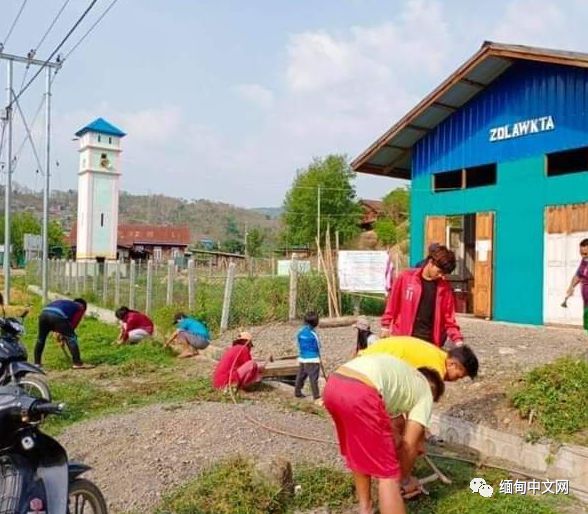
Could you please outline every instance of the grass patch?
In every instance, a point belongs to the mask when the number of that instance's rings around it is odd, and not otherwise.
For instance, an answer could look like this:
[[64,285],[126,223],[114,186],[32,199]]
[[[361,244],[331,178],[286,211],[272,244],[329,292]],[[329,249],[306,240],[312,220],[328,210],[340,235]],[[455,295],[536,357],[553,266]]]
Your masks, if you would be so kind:
[[267,485],[261,477],[257,475],[251,462],[241,458],[236,458],[205,470],[197,479],[183,486],[165,498],[160,506],[155,512],[159,514],[278,514],[285,513],[284,505],[279,502],[280,492],[279,487]]
[[[49,384],[55,400],[67,403],[66,413],[62,416],[49,418],[43,427],[54,435],[67,426],[82,420],[127,410],[131,408],[160,402],[199,401],[226,401],[222,394],[212,388],[209,377],[210,367],[202,363],[179,361],[170,349],[163,348],[161,342],[154,339],[135,345],[116,346],[112,344],[118,333],[118,328],[85,316],[77,330],[83,361],[99,366],[93,370],[74,371],[69,369],[71,364],[52,337],[48,338],[43,357],[43,363],[49,374]],[[36,339],[40,303],[37,299],[33,305],[32,312],[26,320],[26,333],[24,341],[31,355]]]
[[510,396],[512,403],[518,410],[523,417],[528,418],[533,412],[533,418],[536,422],[535,436],[543,435],[556,439],[560,439],[588,428],[588,377],[588,361],[569,358],[561,358],[552,363],[537,368],[529,372],[524,376],[520,385]]
[[[240,457],[218,463],[207,469],[195,479],[166,496],[156,510],[156,514],[263,514],[289,514],[327,507],[332,513],[344,511],[354,507],[355,501],[353,484],[350,474],[327,466],[301,465],[294,468],[294,479],[300,490],[291,498],[284,498],[276,487],[268,485],[256,472],[251,461]],[[572,503],[571,498],[549,495],[540,497],[498,494],[500,480],[508,478],[506,473],[488,469],[479,470],[468,464],[440,459],[438,464],[455,482],[449,487],[435,482],[430,488],[430,496],[425,496],[410,502],[407,511],[416,514],[555,514]],[[494,497],[484,498],[470,491],[469,482],[474,477],[483,477],[494,489]],[[430,470],[421,468],[418,476],[425,476]]]

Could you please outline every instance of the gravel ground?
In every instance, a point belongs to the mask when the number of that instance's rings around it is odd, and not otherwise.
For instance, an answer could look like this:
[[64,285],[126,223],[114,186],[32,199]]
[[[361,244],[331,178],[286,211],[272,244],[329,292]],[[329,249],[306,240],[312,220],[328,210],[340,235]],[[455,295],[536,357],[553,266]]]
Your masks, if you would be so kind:
[[[528,326],[486,321],[469,317],[460,317],[459,321],[465,340],[475,351],[480,361],[480,371],[478,377],[473,383],[467,379],[454,383],[447,383],[446,393],[437,408],[437,412],[446,412],[456,417],[523,435],[528,428],[527,422],[519,419],[508,405],[506,390],[526,371],[565,355],[588,356],[588,337],[582,329],[570,328]],[[252,330],[254,337],[254,356],[261,358],[286,356],[296,354],[295,336],[299,326],[285,323]],[[318,328],[323,347],[323,357],[327,374],[351,357],[355,346],[355,331],[352,327]],[[222,346],[228,345],[237,332],[227,332],[216,344]],[[372,327],[378,327],[376,318],[372,320]]]
[[[331,424],[328,419],[288,408],[275,399],[278,394],[262,392],[248,394],[250,401],[237,405],[226,403],[192,403],[181,406],[154,406],[74,425],[59,437],[72,456],[94,466],[91,476],[99,484],[110,504],[112,512],[150,512],[163,494],[196,474],[208,464],[223,458],[241,453],[256,456],[281,455],[295,462],[322,462],[340,465],[337,448],[333,445],[298,440],[276,435],[247,422],[244,413],[273,427],[332,440]],[[473,383],[468,380],[448,385],[446,396],[436,409],[462,418],[519,433],[525,432],[526,424],[509,409],[505,396],[506,389],[524,371],[563,355],[584,355],[588,349],[588,338],[581,330],[520,326],[461,318],[464,337],[479,356],[481,365],[480,378]],[[288,356],[295,354],[294,337],[299,326],[283,323],[252,330],[254,337],[254,355],[259,358]],[[355,332],[351,327],[319,329],[327,373],[349,359],[353,351]],[[226,347],[235,335],[233,330],[215,343]],[[199,366],[211,369],[211,364],[198,357]]]
[[317,442],[302,441],[274,434],[247,421],[244,413],[277,429],[302,433],[325,439],[333,439],[330,422],[324,417],[283,410],[276,405],[208,403],[193,403],[182,406],[152,406],[124,414],[78,424],[67,430],[59,439],[68,450],[69,455],[95,468],[88,476],[99,485],[108,501],[110,512],[151,512],[163,493],[170,490],[199,473],[204,467],[221,459],[239,454],[257,457],[282,456],[293,462],[308,462],[340,464],[336,446]]

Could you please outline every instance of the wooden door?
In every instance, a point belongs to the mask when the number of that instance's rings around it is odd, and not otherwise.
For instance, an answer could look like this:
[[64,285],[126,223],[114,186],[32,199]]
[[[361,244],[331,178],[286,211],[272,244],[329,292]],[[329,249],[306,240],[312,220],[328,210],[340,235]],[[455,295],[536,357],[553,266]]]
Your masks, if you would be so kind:
[[438,243],[446,246],[447,222],[447,218],[444,216],[429,216],[426,218],[425,241],[425,245],[423,251],[423,257],[427,257],[429,246],[433,243]]
[[492,315],[492,296],[493,272],[494,214],[490,212],[476,213],[476,233],[474,275],[474,289],[473,293],[474,315],[480,317],[490,319]]
[[582,326],[582,319],[583,305],[579,286],[574,294],[567,302],[567,309],[561,306],[571,279],[575,273],[580,261],[578,246],[580,241],[588,237],[588,204],[576,204],[572,205],[550,206],[545,208],[544,263],[544,288],[543,319],[544,323],[552,323]]

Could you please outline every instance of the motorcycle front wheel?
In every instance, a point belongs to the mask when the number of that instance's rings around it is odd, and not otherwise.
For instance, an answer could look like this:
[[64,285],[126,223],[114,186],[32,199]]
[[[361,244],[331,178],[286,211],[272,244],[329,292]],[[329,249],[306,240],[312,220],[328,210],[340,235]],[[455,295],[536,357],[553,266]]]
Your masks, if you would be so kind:
[[51,393],[44,377],[39,374],[27,373],[17,378],[18,386],[25,391],[25,393],[35,398],[51,401]]
[[107,507],[106,502],[99,488],[89,480],[83,479],[74,479],[69,485],[68,514],[107,514]]

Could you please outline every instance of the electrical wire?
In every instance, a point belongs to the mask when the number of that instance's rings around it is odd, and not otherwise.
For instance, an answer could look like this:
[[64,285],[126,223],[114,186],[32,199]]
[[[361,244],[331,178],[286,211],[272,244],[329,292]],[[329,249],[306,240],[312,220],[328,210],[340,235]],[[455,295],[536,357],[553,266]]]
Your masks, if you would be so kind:
[[39,51],[38,50],[45,40],[51,31],[61,15],[71,0],[65,0],[62,6],[56,15],[54,16],[53,20],[44,34],[40,40],[34,48],[35,51]]
[[28,1],[29,0],[23,0],[23,2],[8,32],[1,45],[0,46],[2,50],[6,45],[9,39],[12,34],[15,27]]
[[22,94],[26,91],[37,77],[66,42],[88,14],[97,2],[97,0],[91,0],[89,5],[75,23],[72,27],[46,60],[44,62],[33,76],[10,103],[8,108],[11,108],[15,101],[19,99]]
[[100,22],[106,15],[115,4],[116,4],[117,0],[113,0],[109,6],[105,10],[102,14],[96,21],[80,39],[68,52],[65,56],[64,60],[68,58],[78,47],[93,30]]

